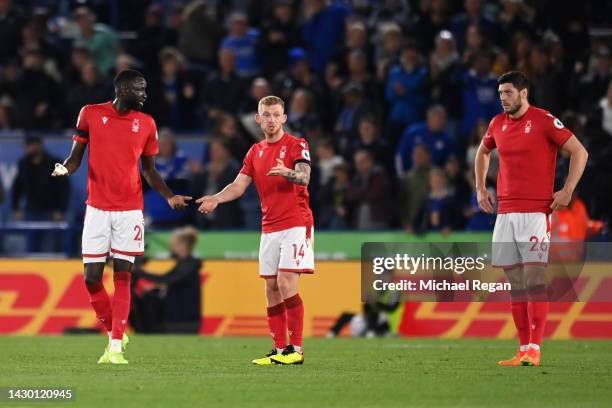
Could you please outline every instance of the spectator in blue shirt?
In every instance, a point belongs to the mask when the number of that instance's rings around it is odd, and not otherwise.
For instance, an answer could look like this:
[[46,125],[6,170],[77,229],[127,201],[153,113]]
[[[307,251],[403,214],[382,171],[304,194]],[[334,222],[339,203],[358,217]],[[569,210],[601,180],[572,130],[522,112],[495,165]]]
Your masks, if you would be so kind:
[[399,175],[403,174],[412,168],[412,159],[415,146],[420,145],[425,145],[431,154],[432,162],[437,166],[443,166],[450,155],[455,153],[456,149],[455,145],[445,129],[447,118],[446,109],[441,105],[434,105],[428,109],[426,122],[416,124],[408,128],[403,134],[398,146],[396,160],[397,170]]
[[482,0],[465,0],[464,4],[465,12],[454,17],[452,21],[451,30],[457,40],[457,46],[462,53],[466,45],[465,41],[467,30],[470,25],[477,25],[483,30],[485,37],[492,41],[496,41],[498,33],[498,27],[495,21],[482,13]]
[[338,45],[342,43],[344,39],[345,27],[345,20],[349,14],[350,10],[346,5],[337,4],[325,5],[324,0],[307,0],[303,3],[306,15],[302,27],[302,38],[307,49],[311,67],[322,78],[327,64],[334,54]]
[[422,120],[427,100],[426,97],[425,87],[427,82],[427,68],[421,64],[419,52],[416,43],[410,42],[403,47],[400,57],[400,63],[392,67],[388,75],[386,84],[385,95],[390,106],[389,119],[390,123],[389,132],[390,143],[393,144],[397,140],[397,136],[406,126]]
[[248,27],[248,23],[246,15],[242,13],[233,13],[229,19],[229,33],[223,40],[221,44],[221,48],[227,48],[233,51],[236,57],[236,72],[241,77],[251,77],[258,74],[260,69],[257,51],[257,47],[259,38],[259,31]]
[[501,112],[501,105],[499,104],[497,79],[492,69],[493,56],[487,51],[482,51],[474,56],[471,69],[464,74],[462,87],[463,89],[463,105],[464,109],[461,130],[462,135],[465,139],[473,130],[480,119],[487,123],[497,114]]

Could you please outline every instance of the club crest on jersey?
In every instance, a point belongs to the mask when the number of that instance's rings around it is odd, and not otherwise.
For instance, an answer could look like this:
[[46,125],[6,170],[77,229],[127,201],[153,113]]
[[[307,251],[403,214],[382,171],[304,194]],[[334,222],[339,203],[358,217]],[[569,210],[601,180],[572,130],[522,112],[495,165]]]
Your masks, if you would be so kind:
[[284,159],[286,154],[286,146],[282,146],[281,149],[279,156],[280,159]]
[[259,153],[259,157],[262,157],[263,153],[263,150],[260,150]]
[[136,133],[137,132],[139,131],[139,121],[138,119],[134,119],[132,125],[132,131]]
[[528,120],[525,126],[525,128],[524,130],[526,134],[530,133],[531,131],[531,129],[532,125],[531,120]]
[[102,119],[103,124],[106,124],[108,120],[108,118],[106,116],[103,116]]

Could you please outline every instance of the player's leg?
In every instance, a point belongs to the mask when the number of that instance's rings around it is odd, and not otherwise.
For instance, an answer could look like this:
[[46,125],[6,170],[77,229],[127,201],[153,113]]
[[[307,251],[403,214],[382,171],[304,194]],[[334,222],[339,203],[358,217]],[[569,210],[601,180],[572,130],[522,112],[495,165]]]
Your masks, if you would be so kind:
[[507,360],[498,361],[498,365],[509,366],[521,366],[520,360],[525,354],[529,347],[530,335],[530,331],[528,315],[528,305],[526,297],[526,288],[524,268],[520,265],[512,268],[505,268],[504,271],[508,281],[511,285],[511,310],[514,323],[517,330],[519,341],[519,349],[513,357]]
[[262,233],[260,242],[259,255],[259,274],[265,281],[265,291],[267,306],[267,320],[271,335],[274,341],[273,349],[264,356],[264,357],[252,360],[252,363],[258,365],[274,365],[270,357],[273,355],[281,353],[287,344],[287,321],[284,303],[276,280],[278,272],[278,266],[280,255],[280,240],[281,232],[274,232],[272,233]]
[[515,214],[511,213],[497,215],[492,240],[492,265],[503,268],[509,283],[511,284],[511,311],[519,339],[519,348],[513,357],[507,360],[498,361],[498,365],[509,366],[516,366],[520,365],[520,359],[524,353],[521,349],[525,350],[529,340],[529,334],[527,308],[527,304],[524,296],[525,284],[520,255],[518,248],[515,242],[513,220]]
[[540,349],[546,325],[548,311],[547,284],[545,270],[548,260],[548,254],[550,243],[550,215],[542,213],[522,213],[519,218],[521,235],[519,239],[521,246],[521,255],[524,265],[526,284],[526,293],[528,304],[528,315],[530,330],[530,340],[528,352],[521,359],[522,365],[539,365],[541,353]]
[[[110,298],[103,284],[103,274],[106,260],[110,244],[110,218],[108,212],[98,210],[89,206],[86,209],[82,239],[82,253],[84,265],[84,281],[86,289],[89,295],[90,302],[95,312],[98,319],[104,326],[108,334],[110,343],[112,327],[112,307]],[[102,363],[106,362],[106,350],[98,362]]]
[[281,248],[281,252],[277,282],[284,302],[287,315],[287,327],[289,334],[289,344],[282,354],[271,357],[274,361],[284,364],[302,364],[304,360],[303,353],[304,306],[298,290],[299,278],[301,273],[314,273],[313,235],[312,228],[302,227],[296,227],[285,231]]
[[111,212],[111,251],[114,255],[114,268],[113,278],[115,289],[113,300],[113,313],[112,338],[109,353],[109,361],[114,364],[128,364],[123,355],[124,349],[124,343],[128,343],[127,337],[124,338],[129,316],[131,297],[131,277],[135,256],[144,255],[144,219],[141,211],[121,211],[119,212]]

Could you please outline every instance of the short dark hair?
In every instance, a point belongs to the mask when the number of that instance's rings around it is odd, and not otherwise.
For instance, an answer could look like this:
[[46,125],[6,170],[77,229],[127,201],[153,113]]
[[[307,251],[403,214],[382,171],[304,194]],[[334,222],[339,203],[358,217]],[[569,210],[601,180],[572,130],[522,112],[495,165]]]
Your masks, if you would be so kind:
[[143,78],[144,80],[144,75],[140,72],[136,70],[130,69],[126,69],[119,72],[115,77],[113,83],[115,87],[119,87],[123,84],[130,82],[138,78]]
[[516,88],[520,91],[524,89],[529,89],[529,81],[526,75],[519,71],[510,71],[505,73],[498,78],[498,85],[506,83],[510,83]]

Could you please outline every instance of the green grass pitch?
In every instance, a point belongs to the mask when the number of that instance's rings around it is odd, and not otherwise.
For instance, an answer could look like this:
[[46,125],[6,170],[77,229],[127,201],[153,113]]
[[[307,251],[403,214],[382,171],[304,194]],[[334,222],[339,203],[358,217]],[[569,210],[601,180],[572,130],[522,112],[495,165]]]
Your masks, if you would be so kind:
[[130,364],[126,366],[96,365],[97,359],[104,349],[106,339],[101,336],[23,337],[0,337],[0,387],[53,387],[68,386],[76,388],[76,401],[67,403],[5,404],[11,406],[156,407],[390,407],[609,407],[612,400],[612,341],[547,341],[543,349],[543,367],[497,367],[496,360],[510,357],[515,347],[515,341],[482,340],[382,339],[306,339],[306,363],[302,366],[253,366],[249,361],[260,356],[270,348],[270,340],[263,338],[215,338],[188,336],[156,336],[134,335],[126,353]]

